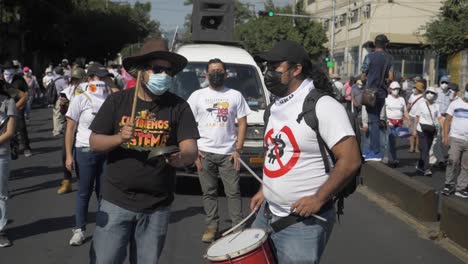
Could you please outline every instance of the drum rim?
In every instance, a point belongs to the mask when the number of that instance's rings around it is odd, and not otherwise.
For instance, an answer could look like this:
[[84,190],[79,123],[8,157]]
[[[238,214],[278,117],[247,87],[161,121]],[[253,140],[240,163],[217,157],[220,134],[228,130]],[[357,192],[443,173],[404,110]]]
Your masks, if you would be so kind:
[[258,228],[248,228],[243,230],[242,230],[225,237],[219,239],[218,241],[220,241],[227,238],[237,234],[246,230],[260,230],[264,232],[264,235],[258,242],[251,245],[243,249],[223,255],[224,256],[209,256],[208,253],[211,247],[215,245],[216,241],[211,245],[209,246],[207,250],[206,257],[208,260],[215,261],[222,261],[227,260],[241,256],[251,252],[258,248],[259,248],[259,246],[265,243],[265,242],[268,238],[268,234],[264,229]]

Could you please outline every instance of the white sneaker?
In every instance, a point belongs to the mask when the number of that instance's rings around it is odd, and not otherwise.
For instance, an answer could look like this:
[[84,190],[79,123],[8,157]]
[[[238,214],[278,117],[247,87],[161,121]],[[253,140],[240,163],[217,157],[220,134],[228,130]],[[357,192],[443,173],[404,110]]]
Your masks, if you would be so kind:
[[73,234],[72,238],[70,240],[69,244],[72,246],[79,246],[83,244],[85,239],[85,237],[84,232],[80,229],[74,229],[72,230]]

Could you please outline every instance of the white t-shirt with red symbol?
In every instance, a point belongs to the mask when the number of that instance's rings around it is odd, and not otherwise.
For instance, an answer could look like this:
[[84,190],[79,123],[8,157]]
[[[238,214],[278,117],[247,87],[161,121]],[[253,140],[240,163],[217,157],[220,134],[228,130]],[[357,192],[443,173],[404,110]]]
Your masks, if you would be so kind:
[[[282,98],[277,98],[271,108],[271,113],[265,133],[265,143],[267,148],[264,165],[264,182],[283,198],[287,199],[287,203],[266,188],[263,188],[264,194],[273,214],[281,217],[289,215],[291,205],[302,197],[315,194],[328,178],[329,174],[325,173],[325,169],[315,132],[302,120],[299,124],[296,119],[302,111],[304,101],[310,90],[315,89],[312,80],[306,79],[294,93]],[[330,149],[343,138],[347,136],[354,136],[354,132],[349,121],[347,114],[343,106],[333,98],[326,96],[319,99],[316,105],[316,111],[319,124],[319,131],[324,141]]]
[[247,116],[251,111],[244,98],[240,92],[226,87],[218,91],[209,87],[193,92],[187,101],[191,108],[198,126],[200,137],[197,142],[198,148],[202,151],[225,155],[231,155],[235,150],[237,138],[237,130],[235,124],[236,118],[241,118]]

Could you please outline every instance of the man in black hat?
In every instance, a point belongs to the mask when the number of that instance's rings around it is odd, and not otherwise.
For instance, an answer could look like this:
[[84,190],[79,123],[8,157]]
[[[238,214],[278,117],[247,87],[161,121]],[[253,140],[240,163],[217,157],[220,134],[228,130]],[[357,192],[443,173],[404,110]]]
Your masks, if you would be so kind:
[[393,81],[393,57],[386,52],[385,50],[389,42],[388,38],[385,35],[381,34],[376,37],[374,43],[375,47],[375,51],[367,55],[366,56],[362,65],[361,70],[362,71],[361,78],[366,87],[375,91],[376,99],[375,107],[366,106],[369,120],[370,148],[366,154],[365,152],[365,161],[381,161],[384,153],[382,153],[380,143],[380,130],[379,126],[380,120],[380,114],[385,102],[388,92],[387,93],[388,84]]
[[[131,263],[157,263],[163,247],[169,222],[170,206],[174,199],[175,168],[193,164],[198,154],[196,141],[199,137],[196,123],[189,105],[184,100],[168,91],[172,84],[172,77],[186,66],[187,60],[182,56],[168,51],[167,42],[153,37],[144,44],[138,56],[128,57],[122,62],[127,71],[136,75],[136,71],[141,71],[141,88],[137,95],[135,120],[131,119],[133,99],[136,89],[125,90],[109,96],[100,109],[90,127],[91,131],[90,146],[93,151],[108,152],[107,163],[102,184],[102,197],[96,219],[96,229],[94,233],[91,255],[91,263],[124,263],[128,244],[133,241],[130,247]],[[179,152],[170,155],[160,156],[148,161],[148,154],[152,151],[165,146],[179,147]]]
[[32,155],[24,114],[27,101],[29,97],[29,89],[28,85],[21,74],[19,73],[18,62],[16,66],[13,61],[7,61],[4,65],[4,70],[3,72],[4,80],[12,86],[15,95],[10,96],[15,100],[18,113],[16,131],[15,137],[17,142],[19,143],[19,150],[22,151],[25,156],[28,157]]
[[[274,229],[271,237],[277,254],[278,264],[299,263],[318,263],[330,236],[335,219],[332,199],[349,181],[360,166],[360,155],[357,141],[344,107],[332,97],[333,89],[326,75],[317,67],[311,64],[308,54],[300,44],[287,40],[277,42],[270,52],[256,56],[257,61],[266,62],[267,69],[264,78],[266,87],[275,97],[269,111],[265,133],[266,152],[264,166],[264,184],[272,189],[262,188],[252,199],[250,207],[253,211],[261,208],[252,226],[269,230]],[[317,119],[320,138],[304,119],[303,110],[305,99],[312,91],[326,94],[318,99],[314,109]],[[321,150],[328,146],[337,161],[333,170],[327,169]],[[312,215],[318,215],[327,221],[319,220]]]

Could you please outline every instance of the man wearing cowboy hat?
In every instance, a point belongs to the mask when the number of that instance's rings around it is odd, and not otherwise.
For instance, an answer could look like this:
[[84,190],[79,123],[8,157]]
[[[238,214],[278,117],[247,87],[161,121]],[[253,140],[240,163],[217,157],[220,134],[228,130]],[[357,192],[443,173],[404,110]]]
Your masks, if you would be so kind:
[[[102,198],[96,218],[96,224],[91,251],[91,263],[123,263],[126,257],[126,250],[131,240],[130,252],[131,263],[157,263],[163,247],[169,222],[169,210],[174,198],[175,167],[183,167],[193,163],[197,157],[198,151],[196,141],[199,137],[196,123],[189,105],[181,98],[168,91],[172,84],[172,77],[187,65],[187,58],[168,51],[167,41],[157,38],[151,38],[143,46],[139,55],[126,58],[123,62],[125,69],[131,73],[141,72],[141,89],[131,89],[110,95],[100,109],[90,127],[91,131],[90,146],[93,151],[108,152],[106,168],[102,183]],[[179,148],[178,152],[167,157],[159,156],[149,163],[148,155],[151,150],[166,146],[175,146]],[[133,99],[137,91],[135,119],[131,119]]]

